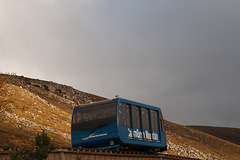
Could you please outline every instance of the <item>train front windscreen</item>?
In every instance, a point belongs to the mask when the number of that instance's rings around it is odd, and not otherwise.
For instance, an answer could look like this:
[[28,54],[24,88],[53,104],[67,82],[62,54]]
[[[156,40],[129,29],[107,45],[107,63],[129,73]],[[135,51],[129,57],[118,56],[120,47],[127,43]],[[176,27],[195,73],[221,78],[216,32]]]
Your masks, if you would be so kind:
[[116,102],[112,101],[114,102],[98,104],[82,106],[83,107],[75,107],[73,115],[72,124],[72,131],[89,131],[89,130],[93,131],[97,129],[102,128],[106,126],[110,125],[116,122],[116,109],[117,105]]

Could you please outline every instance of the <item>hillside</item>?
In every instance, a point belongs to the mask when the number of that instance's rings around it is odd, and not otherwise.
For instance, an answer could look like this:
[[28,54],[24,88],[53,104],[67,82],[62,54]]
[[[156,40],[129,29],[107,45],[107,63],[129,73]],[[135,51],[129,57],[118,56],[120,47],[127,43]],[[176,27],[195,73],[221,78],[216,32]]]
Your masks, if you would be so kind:
[[87,103],[104,100],[105,98],[79,91],[71,87],[51,82],[17,76],[9,76],[6,81],[1,87],[0,102],[5,99],[9,100],[5,104],[1,104],[1,108],[0,112],[1,116],[0,131],[0,142],[1,146],[6,146],[13,145],[16,139],[25,139],[29,141],[33,141],[36,133],[43,129],[47,130],[53,141],[55,146],[70,146],[70,127],[71,115],[73,107],[77,105]]
[[[51,138],[55,146],[71,146],[70,137],[70,123],[73,106],[81,104],[104,100],[105,98],[77,90],[72,87],[51,82],[27,78],[20,76],[8,76],[4,83],[0,83],[0,103],[1,107],[0,112],[0,146],[10,146],[16,144],[17,140],[24,140],[29,141],[29,143],[33,142],[36,133],[44,129],[45,129],[48,134]],[[192,128],[165,121],[165,125],[168,142],[168,150],[166,154],[168,153],[204,159],[238,159],[240,156],[240,146],[229,142]]]
[[225,160],[234,159],[239,160],[240,154],[240,146],[216,137],[190,127],[183,126],[173,123],[166,121],[165,122],[166,131],[167,135],[168,143],[170,150],[166,152],[168,153],[172,153],[171,152],[186,156],[189,155],[192,157],[197,157],[201,159],[227,159]]
[[221,127],[205,126],[189,126],[189,127],[205,132],[214,136],[225,140],[236,144],[240,145],[240,129],[238,128],[233,128]]

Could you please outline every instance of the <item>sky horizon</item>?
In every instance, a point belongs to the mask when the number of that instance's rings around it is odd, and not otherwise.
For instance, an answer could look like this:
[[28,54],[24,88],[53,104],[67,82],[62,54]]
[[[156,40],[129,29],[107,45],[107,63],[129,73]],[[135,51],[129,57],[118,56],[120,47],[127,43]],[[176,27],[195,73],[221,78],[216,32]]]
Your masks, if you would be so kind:
[[152,0],[148,1],[140,0],[129,1],[125,0],[100,0],[71,0],[67,1],[61,0],[24,0],[20,1],[8,0],[1,0],[0,5],[0,72],[14,72],[21,76],[50,81],[74,87],[75,89],[111,99],[117,95],[124,98],[160,107],[166,120],[185,125],[201,125],[231,127],[240,128],[240,32],[240,1],[234,0],[227,1],[223,0],[206,0],[198,1],[184,0],[180,1],[174,0]]

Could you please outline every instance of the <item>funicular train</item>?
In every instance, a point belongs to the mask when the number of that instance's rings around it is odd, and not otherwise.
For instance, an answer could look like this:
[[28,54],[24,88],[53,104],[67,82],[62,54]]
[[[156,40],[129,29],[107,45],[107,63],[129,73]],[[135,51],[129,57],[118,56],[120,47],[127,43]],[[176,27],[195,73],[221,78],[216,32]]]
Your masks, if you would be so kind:
[[72,117],[71,130],[71,134],[72,146],[75,147],[93,148],[102,149],[108,148],[125,149],[131,150],[150,151],[161,151],[166,150],[166,136],[164,128],[164,124],[161,109],[157,107],[152,106],[136,102],[121,98],[114,98],[116,99],[102,101],[94,103],[86,104],[79,106],[74,107]]

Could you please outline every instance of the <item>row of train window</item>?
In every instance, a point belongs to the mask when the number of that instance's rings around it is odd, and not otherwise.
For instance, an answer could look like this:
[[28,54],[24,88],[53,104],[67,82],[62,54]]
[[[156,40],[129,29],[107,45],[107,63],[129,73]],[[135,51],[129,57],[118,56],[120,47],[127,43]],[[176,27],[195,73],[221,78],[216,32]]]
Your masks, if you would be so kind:
[[[158,111],[142,107],[131,105],[124,103],[120,103],[119,108],[119,114],[118,112],[119,120],[119,125],[125,126],[131,128],[133,123],[133,128],[137,128],[146,130],[150,130],[154,131],[159,132],[159,125],[160,127],[161,133],[163,130],[162,123],[162,116]],[[159,118],[160,120],[160,126],[159,123]],[[132,120],[131,118],[132,116]],[[151,121],[151,125],[150,123]],[[141,125],[142,123],[142,127]]]

